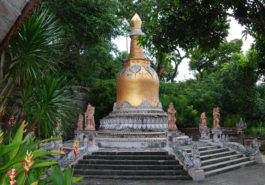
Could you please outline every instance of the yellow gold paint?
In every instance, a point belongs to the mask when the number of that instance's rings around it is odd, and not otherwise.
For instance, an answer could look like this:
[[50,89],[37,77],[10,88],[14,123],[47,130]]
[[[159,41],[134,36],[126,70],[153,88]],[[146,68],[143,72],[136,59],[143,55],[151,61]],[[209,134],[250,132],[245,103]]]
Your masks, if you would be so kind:
[[132,35],[131,38],[130,54],[130,58],[139,58],[144,59],[144,56],[143,47],[139,45],[137,40],[136,39],[137,35]]
[[131,22],[131,26],[132,28],[136,28],[140,29],[141,27],[142,22],[138,14],[136,12],[135,15],[132,17]]
[[[153,107],[157,107],[159,100],[159,82],[158,75],[154,72],[153,77],[143,66],[150,66],[151,61],[144,59],[143,47],[139,45],[135,39],[139,35],[135,35],[131,35],[131,51],[129,60],[124,61],[124,66],[128,68],[123,72],[121,76],[119,74],[116,79],[117,95],[117,101],[116,101],[118,109],[126,100],[131,106],[136,107],[140,105],[145,101],[148,101]],[[132,29],[141,29],[141,24],[142,22],[139,16],[135,14],[131,21]],[[130,70],[130,66],[134,66],[135,65],[141,66],[140,72],[134,73]]]

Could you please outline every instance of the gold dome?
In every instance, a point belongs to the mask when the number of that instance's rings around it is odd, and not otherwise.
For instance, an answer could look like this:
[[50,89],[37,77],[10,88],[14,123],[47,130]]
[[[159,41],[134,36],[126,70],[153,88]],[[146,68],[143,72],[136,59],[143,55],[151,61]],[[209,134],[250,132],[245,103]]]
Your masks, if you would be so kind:
[[132,32],[131,33],[131,49],[130,58],[123,63],[124,67],[118,75],[116,80],[117,94],[117,99],[116,104],[118,109],[124,102],[128,102],[131,106],[136,107],[140,106],[143,102],[147,102],[153,107],[157,107],[159,102],[159,81],[158,76],[155,71],[155,70],[150,67],[151,61],[144,58],[143,47],[139,45],[136,39],[137,36],[142,34],[141,29],[141,24],[142,22],[138,14],[135,14],[131,21]]

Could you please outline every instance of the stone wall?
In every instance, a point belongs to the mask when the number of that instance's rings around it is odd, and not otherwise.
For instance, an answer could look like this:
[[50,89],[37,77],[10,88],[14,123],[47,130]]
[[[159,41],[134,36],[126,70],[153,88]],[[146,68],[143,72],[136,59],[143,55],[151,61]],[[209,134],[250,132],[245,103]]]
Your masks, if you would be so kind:
[[67,134],[67,139],[74,138],[74,130],[76,130],[77,126],[78,119],[79,113],[85,114],[84,113],[86,110],[87,105],[89,102],[87,101],[86,94],[91,89],[88,87],[78,86],[74,86],[71,88],[71,92],[73,95],[74,96],[73,103],[76,108],[76,109],[73,113],[71,128]]

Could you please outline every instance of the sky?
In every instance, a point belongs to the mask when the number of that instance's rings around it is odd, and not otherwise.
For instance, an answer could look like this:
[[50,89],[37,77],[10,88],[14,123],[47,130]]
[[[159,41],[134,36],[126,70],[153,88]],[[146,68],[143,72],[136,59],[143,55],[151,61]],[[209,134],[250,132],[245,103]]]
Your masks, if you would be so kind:
[[[234,18],[230,18],[230,25],[229,34],[227,38],[227,41],[230,41],[234,39],[242,39],[243,41],[243,45],[242,49],[245,54],[248,49],[249,49],[254,40],[249,34],[247,37],[247,39],[243,38],[243,36],[242,32],[244,29],[241,25],[237,23],[237,22]],[[182,63],[179,66],[178,71],[178,75],[176,79],[176,81],[184,81],[191,78],[194,78],[193,71],[190,71],[189,68],[188,63],[188,59],[184,59]],[[117,46],[120,51],[125,51],[127,50],[126,43],[126,37],[119,37],[112,41],[117,45]],[[131,38],[127,37],[128,49],[130,49],[129,45],[130,43],[130,39]]]

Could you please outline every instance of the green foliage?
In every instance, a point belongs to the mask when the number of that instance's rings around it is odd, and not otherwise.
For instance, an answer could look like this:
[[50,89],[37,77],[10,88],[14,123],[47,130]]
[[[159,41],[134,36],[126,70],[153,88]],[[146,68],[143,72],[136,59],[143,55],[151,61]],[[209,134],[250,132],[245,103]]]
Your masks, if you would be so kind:
[[228,114],[224,119],[224,123],[223,127],[230,128],[236,128],[236,125],[239,121],[241,117],[243,117],[242,115],[236,114]]
[[240,53],[241,51],[242,44],[242,40],[236,39],[229,42],[227,42],[221,43],[219,47],[215,49],[211,49],[211,50],[206,52],[199,48],[193,49],[194,50],[189,50],[188,54],[190,59],[189,66],[191,70],[196,70],[200,75],[199,79],[202,80],[205,74],[206,75],[215,72],[217,72],[223,64],[228,62],[231,60],[233,53]]
[[258,136],[257,135],[261,136],[265,136],[265,125],[261,123],[259,123],[256,127],[252,126],[246,129],[246,134],[250,135],[254,135]]
[[[70,121],[69,117],[73,108],[71,105],[72,97],[69,92],[70,86],[66,84],[66,80],[63,76],[59,78],[52,74],[55,70],[55,63],[54,55],[58,53],[58,48],[60,45],[60,40],[61,30],[57,23],[53,14],[47,9],[41,6],[32,14],[12,41],[9,47],[7,58],[7,62],[5,66],[7,73],[6,78],[13,81],[11,91],[18,83],[18,89],[22,94],[19,100],[15,100],[18,105],[13,113],[12,113],[16,120],[25,119],[29,122],[29,126],[33,129],[38,128],[38,137],[48,137],[52,135],[57,123],[57,119],[61,119],[65,129]],[[60,109],[60,113],[56,111]]]
[[43,71],[53,67],[54,61],[51,54],[57,52],[56,48],[58,48],[58,38],[60,34],[60,27],[58,27],[57,23],[54,19],[55,17],[48,10],[41,7],[32,15],[22,27],[18,34],[11,40],[10,49],[10,56],[5,64],[5,69],[8,74],[7,76],[12,78],[20,85],[25,81],[28,85],[33,80],[37,79],[38,77]]
[[103,1],[103,0],[98,1],[92,0],[71,1],[63,0],[50,0],[43,3],[56,15],[56,19],[62,24],[63,34],[61,40],[63,44],[60,49],[61,53],[55,56],[58,61],[60,61],[59,72],[62,75],[66,75],[69,79],[73,80],[78,84],[89,86],[97,79],[106,79],[113,78],[113,74],[112,71],[118,69],[116,59],[112,54],[120,55],[111,42],[111,39],[121,34],[121,29],[122,20],[117,15],[120,9],[120,5],[118,1],[114,0]]
[[52,168],[51,175],[44,179],[38,184],[43,185],[50,183],[52,183],[54,185],[71,185],[77,182],[82,180],[83,178],[84,177],[80,177],[74,178],[73,175],[72,169],[69,167],[68,166],[64,172],[62,172],[59,165],[53,165]]
[[193,126],[197,125],[200,121],[200,113],[204,112],[208,115],[211,115],[212,108],[217,106],[219,98],[220,98],[220,94],[216,93],[215,89],[219,88],[214,79],[209,77],[202,82],[198,82],[194,80],[190,80],[186,82],[172,83],[171,84],[167,83],[160,83],[160,99],[163,105],[164,110],[166,111],[168,106],[170,102],[173,102],[177,113],[176,117],[177,119],[177,125],[181,124],[183,126]]
[[255,91],[254,90],[255,84],[257,80],[257,75],[255,69],[255,62],[251,61],[245,56],[239,53],[234,53],[232,56],[231,61],[224,63],[222,69],[221,67],[220,73],[218,77],[224,88],[222,92],[223,102],[231,102],[228,104],[224,104],[225,109],[230,113],[236,113],[238,112],[243,113],[247,113],[249,109],[254,106]]
[[[30,184],[34,182],[39,181],[42,176],[45,172],[46,168],[52,165],[57,164],[57,162],[48,160],[44,160],[42,157],[46,155],[53,154],[63,154],[58,151],[50,152],[39,149],[39,144],[45,142],[57,139],[49,139],[45,141],[38,140],[34,141],[33,137],[34,133],[28,133],[28,135],[24,137],[24,121],[19,127],[13,138],[6,139],[4,143],[0,144],[0,184],[9,184],[8,171],[13,168],[18,172],[15,178],[18,183],[22,185],[25,184]],[[32,157],[31,161],[35,161],[33,165],[30,168],[27,175],[21,163],[25,163],[24,160],[26,156],[27,152],[32,152],[33,157]],[[7,134],[2,137],[7,137]]]
[[88,92],[87,96],[88,100],[92,105],[96,107],[95,112],[95,119],[96,125],[98,128],[99,124],[99,120],[105,116],[106,116],[112,111],[113,105],[116,100],[116,84],[115,80],[97,80],[93,85],[93,86],[92,90]]
[[32,86],[28,87],[28,89],[22,93],[22,113],[26,119],[32,127],[37,127],[39,137],[43,136],[48,137],[52,136],[58,122],[58,119],[60,119],[64,126],[60,128],[64,130],[71,121],[71,114],[74,109],[72,102],[73,96],[69,93],[70,86],[66,84],[66,79],[63,77],[56,77],[49,75],[40,77],[36,80]]

